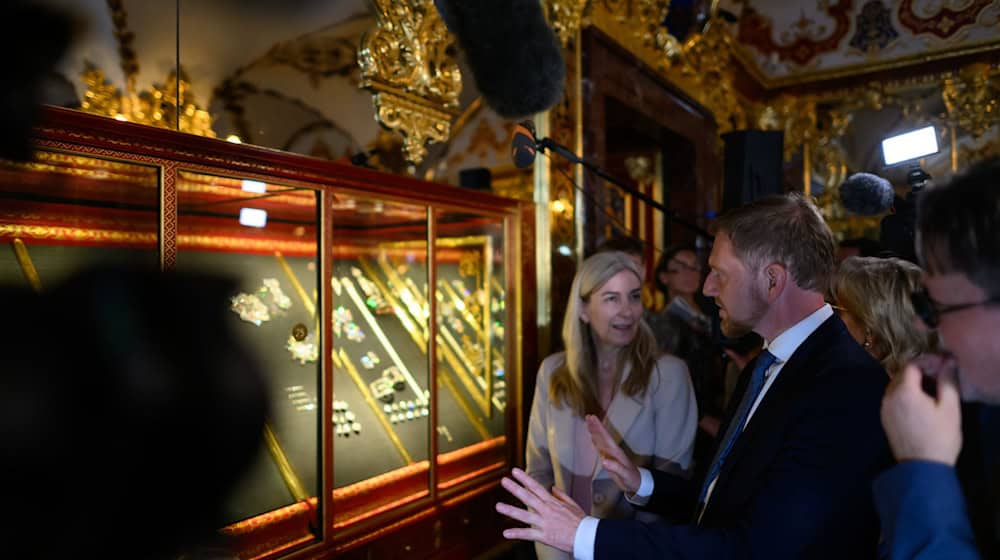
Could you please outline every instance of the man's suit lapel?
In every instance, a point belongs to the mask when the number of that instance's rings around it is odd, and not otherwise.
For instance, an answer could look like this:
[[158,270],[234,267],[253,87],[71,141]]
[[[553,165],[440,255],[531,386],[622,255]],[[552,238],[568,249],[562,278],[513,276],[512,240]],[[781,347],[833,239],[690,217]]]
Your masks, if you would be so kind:
[[[840,319],[834,315],[822,323],[795,351],[785,364],[764,397],[743,431],[737,439],[721,470],[713,496],[725,485],[730,473],[755,448],[754,443],[773,436],[786,426],[789,409],[795,404],[792,396],[800,385],[814,375],[816,368],[812,366],[815,354],[827,346],[846,329]],[[746,383],[742,384],[745,392]],[[714,496],[709,505],[714,501]]]

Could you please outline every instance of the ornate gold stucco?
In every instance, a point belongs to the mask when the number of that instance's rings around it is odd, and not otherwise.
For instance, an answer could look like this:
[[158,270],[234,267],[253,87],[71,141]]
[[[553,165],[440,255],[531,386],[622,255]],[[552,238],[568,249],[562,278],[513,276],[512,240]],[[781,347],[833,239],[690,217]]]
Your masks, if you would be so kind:
[[942,84],[942,98],[945,104],[949,120],[960,128],[970,133],[973,137],[978,138],[1000,121],[1000,91],[991,81],[989,64],[973,64],[962,69],[956,77],[946,78]]
[[427,154],[426,143],[443,142],[449,138],[451,124],[462,86],[461,75],[457,63],[448,52],[453,40],[430,0],[372,0],[378,26],[363,37],[359,57],[362,74],[362,85],[372,91],[377,121],[387,128],[400,132],[404,137],[404,153],[410,162],[419,165]]

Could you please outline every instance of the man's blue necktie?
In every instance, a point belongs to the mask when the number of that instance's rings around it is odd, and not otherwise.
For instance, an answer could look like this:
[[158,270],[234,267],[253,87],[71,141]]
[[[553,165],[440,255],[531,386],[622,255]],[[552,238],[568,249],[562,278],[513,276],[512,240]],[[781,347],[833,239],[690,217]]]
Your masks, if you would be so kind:
[[717,477],[726,458],[742,430],[752,406],[757,399],[763,387],[765,379],[765,372],[776,362],[776,357],[767,350],[763,350],[758,357],[746,391],[728,427],[724,437],[720,444],[704,482],[698,499],[699,511],[704,507],[710,485]]

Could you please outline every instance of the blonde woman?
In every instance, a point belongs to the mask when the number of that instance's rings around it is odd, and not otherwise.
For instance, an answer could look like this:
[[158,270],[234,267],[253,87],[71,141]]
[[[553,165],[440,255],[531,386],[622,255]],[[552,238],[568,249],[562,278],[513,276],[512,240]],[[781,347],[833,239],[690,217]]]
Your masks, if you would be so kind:
[[[601,518],[636,517],[636,513],[602,465],[583,418],[591,414],[601,420],[637,465],[664,470],[686,471],[690,465],[697,422],[697,407],[687,367],[681,359],[665,354],[658,356],[654,336],[642,319],[641,272],[633,259],[622,252],[600,252],[583,262],[573,281],[562,332],[567,350],[547,357],[540,366],[531,411],[526,455],[527,473],[544,485],[564,492],[588,514]],[[571,557],[561,551],[536,543],[537,556],[544,560]]]
[[841,263],[831,289],[839,314],[852,336],[873,356],[879,360],[890,376],[899,371],[907,362],[932,349],[934,340],[932,333],[918,327],[917,318],[910,300],[910,295],[921,288],[922,271],[916,264],[897,258],[849,257]]

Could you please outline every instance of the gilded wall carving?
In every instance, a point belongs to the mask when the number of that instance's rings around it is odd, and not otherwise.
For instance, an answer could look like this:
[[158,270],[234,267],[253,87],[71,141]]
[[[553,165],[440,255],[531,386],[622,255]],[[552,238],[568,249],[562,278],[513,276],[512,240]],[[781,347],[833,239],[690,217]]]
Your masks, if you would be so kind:
[[461,76],[457,63],[449,53],[453,39],[430,0],[373,0],[372,4],[376,13],[377,27],[363,37],[358,57],[362,73],[362,85],[372,91],[377,120],[385,127],[400,132],[404,137],[404,151],[408,160],[415,164],[421,163],[427,154],[426,143],[447,141],[462,85]]
[[942,97],[947,110],[948,117],[953,124],[970,133],[973,137],[978,138],[1000,121],[1000,90],[991,79],[989,66],[985,64],[973,64],[961,70],[957,76],[949,77],[944,80],[942,86]]

